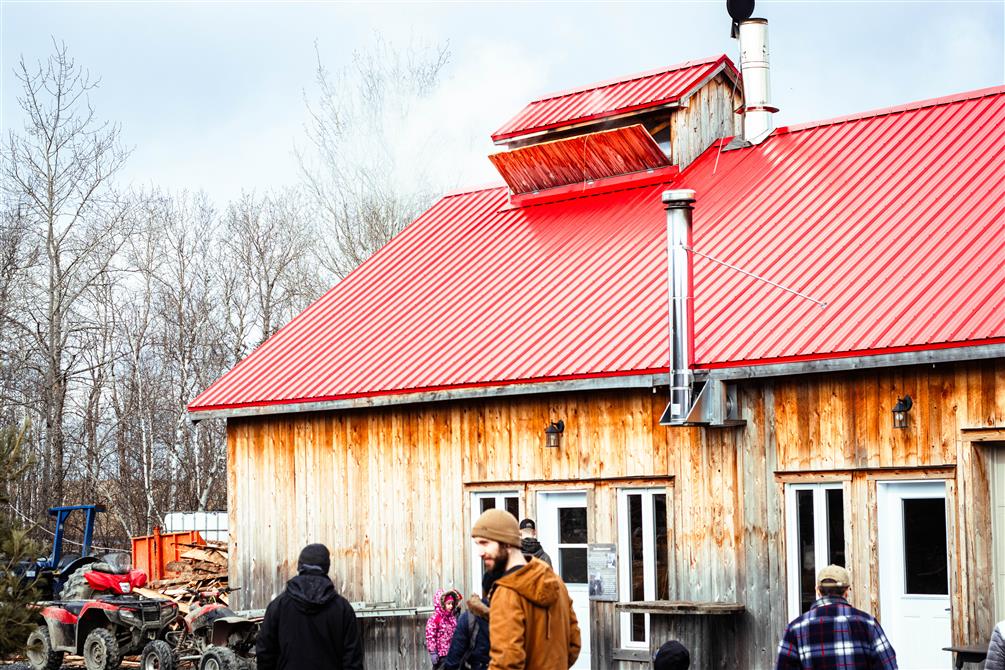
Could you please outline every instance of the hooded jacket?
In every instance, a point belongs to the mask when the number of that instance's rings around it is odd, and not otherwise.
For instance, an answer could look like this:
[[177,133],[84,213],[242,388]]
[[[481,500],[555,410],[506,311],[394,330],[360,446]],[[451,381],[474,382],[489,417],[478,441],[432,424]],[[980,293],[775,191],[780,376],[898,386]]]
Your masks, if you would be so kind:
[[489,639],[489,608],[487,602],[473,594],[467,601],[468,608],[459,617],[456,630],[451,641],[450,649],[443,666],[444,670],[484,670],[488,667],[490,650]]
[[538,559],[532,558],[526,565],[497,579],[490,598],[490,659],[489,670],[566,670],[574,664],[579,655],[581,644],[580,631],[566,586],[554,571]]
[[[439,660],[448,654],[453,634],[457,625],[456,608],[460,604],[461,596],[456,590],[447,591],[439,588],[434,594],[434,613],[427,622],[425,631],[426,647],[431,656]],[[455,611],[447,611],[445,604],[445,598],[452,595],[455,603]]]
[[257,668],[261,670],[363,670],[363,648],[354,611],[346,599],[338,594],[330,578],[326,575],[309,572],[297,576],[288,581],[285,590],[268,605],[256,643]]

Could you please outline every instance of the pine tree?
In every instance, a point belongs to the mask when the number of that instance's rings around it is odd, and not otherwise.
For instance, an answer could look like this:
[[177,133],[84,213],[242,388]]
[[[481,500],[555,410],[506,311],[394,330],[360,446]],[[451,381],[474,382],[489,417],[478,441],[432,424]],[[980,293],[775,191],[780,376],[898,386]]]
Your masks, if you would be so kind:
[[19,431],[12,427],[0,428],[0,659],[16,652],[23,652],[28,635],[34,627],[33,614],[29,606],[35,599],[35,591],[32,585],[23,583],[15,569],[21,561],[30,559],[36,555],[36,549],[28,539],[26,530],[18,527],[11,514],[9,491],[12,485],[32,466],[23,456],[21,445],[28,428],[27,424]]

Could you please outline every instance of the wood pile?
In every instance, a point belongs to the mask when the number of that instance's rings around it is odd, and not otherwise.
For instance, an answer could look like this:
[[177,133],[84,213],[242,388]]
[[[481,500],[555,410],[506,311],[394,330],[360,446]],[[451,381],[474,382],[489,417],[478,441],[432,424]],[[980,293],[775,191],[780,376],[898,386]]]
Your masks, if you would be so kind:
[[151,582],[148,587],[161,591],[180,587],[184,588],[199,589],[217,587],[226,587],[228,578],[228,563],[227,544],[222,542],[209,542],[203,545],[187,544],[188,550],[181,554],[178,560],[166,564],[167,570],[176,574],[176,576]]

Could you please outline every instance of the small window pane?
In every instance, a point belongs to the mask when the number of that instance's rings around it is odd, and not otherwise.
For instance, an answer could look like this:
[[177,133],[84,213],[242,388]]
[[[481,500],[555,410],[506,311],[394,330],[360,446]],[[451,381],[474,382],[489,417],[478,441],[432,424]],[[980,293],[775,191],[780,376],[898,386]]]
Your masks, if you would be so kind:
[[945,503],[941,497],[933,499],[903,499],[905,570],[905,593],[910,594],[948,595],[947,552]]
[[826,494],[826,502],[828,522],[827,534],[828,538],[828,564],[846,566],[845,559],[845,548],[843,506],[843,491],[839,489],[827,489]]
[[587,513],[585,508],[581,507],[573,508],[559,508],[559,533],[560,537],[559,542],[562,544],[585,544],[588,542],[587,537]]
[[505,507],[507,511],[519,520],[520,519],[519,512],[519,499],[516,497],[506,497],[504,503],[505,501]]
[[490,509],[495,509],[495,498],[482,498],[480,503],[481,507],[481,512],[485,513],[484,512]]
[[662,600],[669,600],[668,544],[666,494],[654,494],[653,499],[654,513],[656,564],[656,598]]
[[565,583],[587,584],[588,579],[588,569],[587,548],[569,548],[563,547],[559,549],[560,567],[560,575]]
[[638,494],[628,495],[630,546],[630,567],[631,589],[631,600],[636,601],[645,600],[644,566],[643,539],[642,496]]
[[631,613],[631,640],[634,642],[645,642],[646,640],[645,614],[639,613]]
[[800,593],[800,605],[802,613],[808,611],[815,600],[815,581],[816,563],[814,541],[813,490],[797,490],[796,494],[799,573]]

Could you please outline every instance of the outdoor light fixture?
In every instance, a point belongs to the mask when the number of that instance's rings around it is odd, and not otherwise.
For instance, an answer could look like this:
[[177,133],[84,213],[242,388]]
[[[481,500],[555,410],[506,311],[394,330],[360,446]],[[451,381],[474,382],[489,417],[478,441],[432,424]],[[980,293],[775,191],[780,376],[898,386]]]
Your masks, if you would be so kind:
[[561,437],[564,431],[564,420],[560,420],[556,422],[550,422],[545,430],[546,442],[546,447],[551,448],[556,448],[560,446]]
[[908,424],[907,416],[913,405],[912,398],[908,395],[898,399],[892,410],[893,416],[893,422],[894,428],[901,429],[907,428]]

